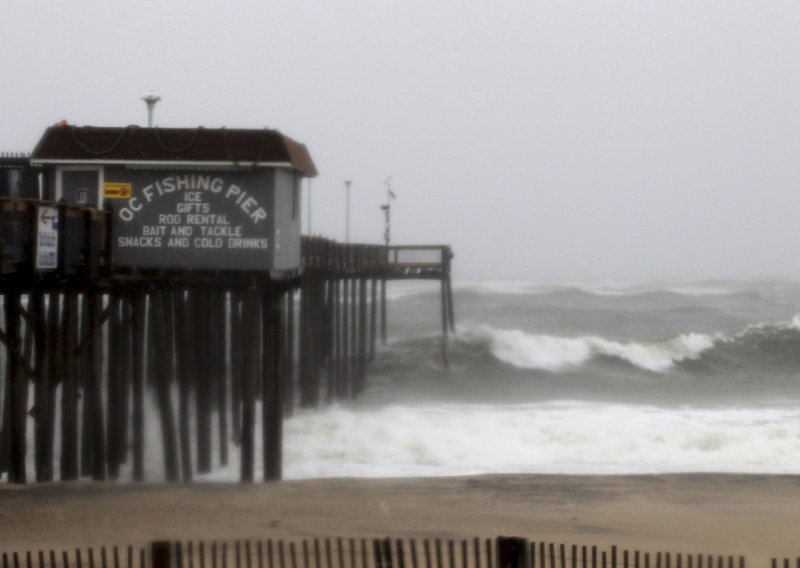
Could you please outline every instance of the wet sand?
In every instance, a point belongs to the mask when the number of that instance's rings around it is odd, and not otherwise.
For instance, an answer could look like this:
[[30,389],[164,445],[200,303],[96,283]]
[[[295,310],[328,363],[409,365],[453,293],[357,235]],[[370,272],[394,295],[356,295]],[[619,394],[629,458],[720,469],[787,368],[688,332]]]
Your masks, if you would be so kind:
[[449,539],[514,535],[541,541],[582,545],[616,546],[633,550],[734,555],[745,555],[752,566],[765,565],[770,558],[800,556],[800,477],[700,474],[645,476],[551,476],[521,475],[448,478],[359,480],[351,479],[297,481],[251,485],[207,484],[185,485],[90,483],[0,486],[0,550],[71,549],[75,547],[142,544],[154,539],[209,539],[348,537],[439,537]]

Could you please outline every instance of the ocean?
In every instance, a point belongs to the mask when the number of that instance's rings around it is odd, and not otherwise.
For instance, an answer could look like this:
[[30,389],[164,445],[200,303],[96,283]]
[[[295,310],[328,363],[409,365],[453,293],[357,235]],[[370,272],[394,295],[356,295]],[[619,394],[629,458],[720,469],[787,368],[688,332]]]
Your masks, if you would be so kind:
[[[528,282],[455,282],[454,289],[457,332],[451,337],[449,369],[443,366],[438,282],[389,282],[389,339],[369,368],[368,386],[361,397],[312,410],[298,410],[284,422],[284,478],[451,476],[490,474],[630,474],[697,472],[800,474],[800,282],[715,282],[579,285],[544,285]],[[146,478],[153,481],[164,480],[163,451],[154,393],[148,395]],[[232,444],[229,464],[195,479],[238,482],[240,456]],[[256,455],[256,478],[263,478],[261,456]],[[28,421],[28,446],[33,449],[33,421]],[[130,462],[123,467],[122,479],[131,479]],[[29,477],[34,478],[32,450],[29,454]]]
[[[299,411],[285,423],[285,478],[443,476],[500,473],[623,474],[696,472],[800,473],[800,283],[707,281],[688,284],[652,283],[554,286],[523,282],[454,282],[457,331],[451,343],[451,367],[442,363],[438,287],[435,283],[390,283],[389,340],[369,369],[369,387],[359,399],[312,411]],[[237,470],[233,468],[210,477],[236,479]]]

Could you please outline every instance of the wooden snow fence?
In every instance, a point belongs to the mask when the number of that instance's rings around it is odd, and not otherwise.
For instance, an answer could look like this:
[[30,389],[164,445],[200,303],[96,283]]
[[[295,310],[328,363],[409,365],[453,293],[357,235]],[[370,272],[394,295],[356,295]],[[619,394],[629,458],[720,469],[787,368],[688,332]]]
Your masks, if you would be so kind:
[[[569,545],[530,541],[525,539],[500,537],[493,539],[476,538],[467,540],[421,539],[397,539],[319,538],[299,540],[186,541],[156,541],[144,546],[106,547],[57,551],[47,550],[20,552],[2,552],[2,568],[746,568],[746,558],[712,554],[686,554],[671,552],[648,552],[590,545]],[[787,559],[781,562],[773,559],[772,568],[793,568],[793,562]]]

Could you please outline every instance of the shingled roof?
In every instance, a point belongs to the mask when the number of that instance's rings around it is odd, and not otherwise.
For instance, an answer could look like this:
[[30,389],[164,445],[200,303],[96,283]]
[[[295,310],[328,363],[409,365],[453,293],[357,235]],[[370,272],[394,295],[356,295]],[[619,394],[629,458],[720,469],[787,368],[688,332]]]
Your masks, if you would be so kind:
[[317,170],[306,147],[275,130],[197,128],[193,129],[177,128],[107,127],[59,125],[47,128],[31,156],[32,163],[155,163],[159,164],[204,163],[219,165],[283,165],[292,167],[306,176],[312,177],[317,175]]

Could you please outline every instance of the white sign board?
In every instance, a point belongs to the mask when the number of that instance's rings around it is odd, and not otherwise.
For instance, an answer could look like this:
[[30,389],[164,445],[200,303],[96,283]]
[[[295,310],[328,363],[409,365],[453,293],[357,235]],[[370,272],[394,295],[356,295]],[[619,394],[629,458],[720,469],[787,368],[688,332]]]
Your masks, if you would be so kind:
[[58,208],[49,206],[37,206],[37,229],[36,252],[36,270],[53,270],[58,268]]

